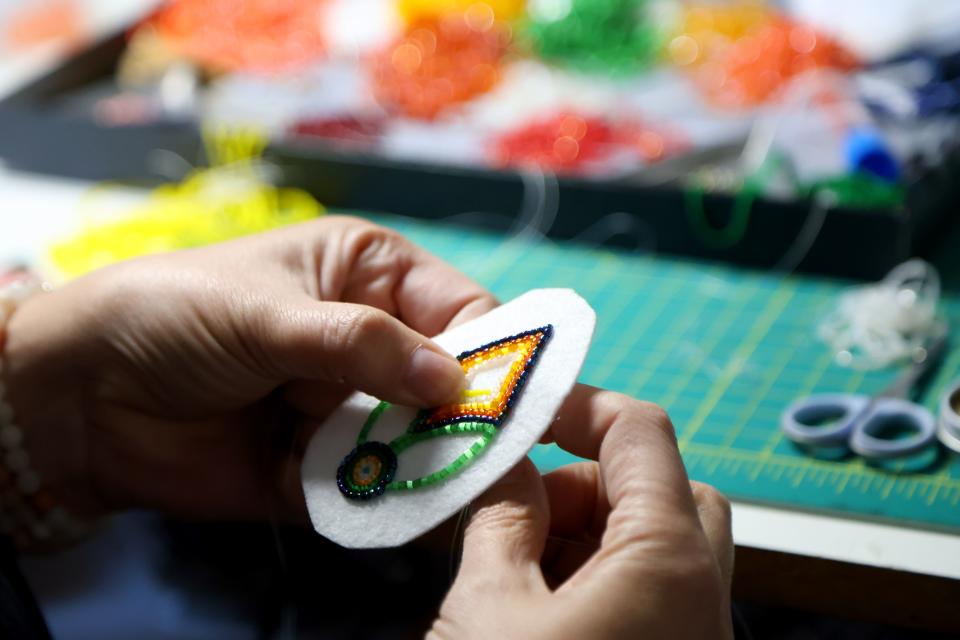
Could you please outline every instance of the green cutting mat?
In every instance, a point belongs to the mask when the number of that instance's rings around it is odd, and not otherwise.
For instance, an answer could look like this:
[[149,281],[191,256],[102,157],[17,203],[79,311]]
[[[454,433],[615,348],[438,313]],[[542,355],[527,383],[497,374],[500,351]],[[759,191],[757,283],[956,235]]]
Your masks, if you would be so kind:
[[[809,458],[782,437],[777,421],[783,408],[796,398],[815,392],[874,392],[884,387],[897,372],[862,373],[834,365],[831,352],[815,338],[815,325],[831,306],[845,283],[802,277],[783,278],[728,267],[660,257],[645,257],[543,242],[535,243],[392,217],[376,217],[477,279],[505,301],[536,287],[574,287],[598,313],[597,332],[580,380],[661,404],[671,415],[690,477],[710,483],[734,498],[944,528],[960,528],[960,457],[942,451],[935,463],[916,473],[869,466],[860,458],[832,461]],[[926,405],[935,410],[937,397],[960,372],[960,348],[952,348],[926,393]],[[531,455],[541,469],[554,468],[576,459],[554,446],[539,446]],[[960,298],[943,302],[953,325],[960,319]]]

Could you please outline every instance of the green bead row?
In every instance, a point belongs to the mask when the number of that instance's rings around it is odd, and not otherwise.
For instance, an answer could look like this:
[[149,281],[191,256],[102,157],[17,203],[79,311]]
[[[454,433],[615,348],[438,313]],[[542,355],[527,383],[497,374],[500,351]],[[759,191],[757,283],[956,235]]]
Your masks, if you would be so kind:
[[443,436],[476,433],[483,433],[492,437],[496,432],[496,426],[489,423],[475,422],[449,424],[439,428],[413,433],[407,432],[391,441],[388,446],[398,455],[411,446],[425,440]]
[[391,404],[382,400],[372,411],[363,425],[357,439],[357,446],[367,441],[367,437],[380,416]]
[[[435,472],[414,480],[394,481],[386,485],[386,490],[411,490],[434,484],[445,479],[457,472],[483,451],[492,440],[496,432],[495,428],[481,431],[480,439],[456,459],[445,467]],[[486,427],[492,426],[479,423]]]

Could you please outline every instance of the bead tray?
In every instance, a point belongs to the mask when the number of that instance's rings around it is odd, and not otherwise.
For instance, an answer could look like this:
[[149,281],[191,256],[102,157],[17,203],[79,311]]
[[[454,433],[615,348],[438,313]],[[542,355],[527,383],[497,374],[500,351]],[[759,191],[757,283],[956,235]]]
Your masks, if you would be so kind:
[[[175,154],[196,165],[204,162],[198,125],[188,119],[122,127],[104,127],[76,108],[76,94],[93,93],[110,80],[125,43],[122,34],[96,44],[0,103],[0,158],[12,168],[86,179],[153,183],[170,180],[169,168],[161,170],[158,159]],[[433,219],[453,219],[466,226],[503,231],[517,224],[525,200],[524,178],[516,172],[402,161],[359,151],[347,151],[314,142],[273,142],[265,156],[280,167],[284,182],[310,190],[325,206],[383,212]],[[676,186],[647,186],[630,177],[606,180],[566,177],[557,180],[555,218],[546,233],[550,237],[627,248],[635,247],[770,268],[793,248],[810,216],[810,202],[756,199],[742,239],[728,248],[707,243],[685,211],[685,191]],[[927,172],[910,187],[905,208],[867,210],[832,208],[815,239],[796,267],[802,271],[878,279],[895,264],[922,251],[939,239],[951,204],[960,196],[960,154],[953,154],[936,172]],[[730,218],[734,197],[713,193],[704,197],[703,215],[709,223],[722,228]]]

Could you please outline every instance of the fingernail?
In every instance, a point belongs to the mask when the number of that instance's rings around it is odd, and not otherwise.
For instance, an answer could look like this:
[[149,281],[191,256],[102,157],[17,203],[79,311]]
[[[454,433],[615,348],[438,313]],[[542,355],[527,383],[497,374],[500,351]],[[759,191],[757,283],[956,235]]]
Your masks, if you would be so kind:
[[432,407],[455,401],[465,386],[465,376],[462,368],[457,360],[449,355],[439,353],[425,345],[421,345],[414,351],[403,378],[403,382],[407,390],[419,399],[423,407]]

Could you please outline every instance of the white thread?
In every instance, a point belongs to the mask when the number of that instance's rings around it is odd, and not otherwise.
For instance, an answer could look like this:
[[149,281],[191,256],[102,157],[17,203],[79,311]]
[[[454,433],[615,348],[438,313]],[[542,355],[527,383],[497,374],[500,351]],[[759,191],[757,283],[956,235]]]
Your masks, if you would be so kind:
[[936,269],[925,261],[914,259],[896,266],[880,283],[852,288],[840,296],[837,306],[818,326],[817,335],[832,348],[839,364],[862,370],[878,369],[915,356],[931,337],[946,329],[945,323],[936,316],[940,294],[940,280]]

